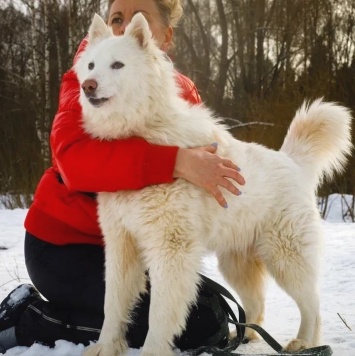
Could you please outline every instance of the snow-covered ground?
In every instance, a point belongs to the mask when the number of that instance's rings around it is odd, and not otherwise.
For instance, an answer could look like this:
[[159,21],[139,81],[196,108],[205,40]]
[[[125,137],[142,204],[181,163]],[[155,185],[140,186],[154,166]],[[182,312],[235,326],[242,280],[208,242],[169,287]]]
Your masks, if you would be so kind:
[[[332,347],[334,356],[355,356],[355,223],[343,223],[341,215],[341,201],[339,196],[332,196],[332,204],[327,216],[327,221],[323,223],[325,232],[324,262],[321,285],[321,307],[323,322],[323,335],[324,343]],[[23,221],[27,211],[22,209],[8,210],[0,208],[0,302],[14,288],[21,283],[30,282],[25,268],[23,254],[23,240],[24,236]],[[264,328],[283,345],[294,337],[298,328],[299,318],[298,309],[294,302],[270,279],[268,293]],[[83,349],[83,345],[75,345],[60,339],[53,350],[37,344],[29,348],[23,347],[16,347],[6,352],[5,356],[79,356]],[[204,273],[211,278],[227,287],[217,269],[216,259],[212,256],[207,256],[204,261]],[[273,351],[262,341],[240,346],[235,352],[248,354],[267,353]],[[132,350],[128,352],[127,356],[134,356],[139,355],[139,350]]]

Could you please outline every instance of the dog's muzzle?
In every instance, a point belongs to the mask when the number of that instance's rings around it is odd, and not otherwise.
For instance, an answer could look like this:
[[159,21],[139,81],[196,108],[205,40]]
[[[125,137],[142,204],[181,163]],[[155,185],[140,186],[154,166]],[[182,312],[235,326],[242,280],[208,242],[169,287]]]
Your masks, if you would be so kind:
[[86,95],[89,101],[93,106],[98,107],[102,106],[105,102],[109,100],[108,98],[99,98],[91,97]]
[[96,80],[92,79],[87,79],[82,83],[81,88],[82,88],[84,92],[86,97],[93,106],[98,107],[102,106],[108,99],[109,98],[97,98],[97,94],[96,91],[98,87],[98,84]]

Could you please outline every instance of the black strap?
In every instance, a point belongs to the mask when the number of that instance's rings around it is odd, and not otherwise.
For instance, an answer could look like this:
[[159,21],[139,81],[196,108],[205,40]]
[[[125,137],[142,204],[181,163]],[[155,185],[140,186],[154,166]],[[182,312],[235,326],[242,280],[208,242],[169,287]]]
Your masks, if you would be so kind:
[[[275,350],[278,354],[260,354],[260,356],[283,355],[292,355],[325,356],[329,356],[333,354],[332,349],[327,345],[318,346],[295,352],[290,352],[284,351],[282,346],[267,332],[261,327],[255,324],[250,324],[238,323],[242,326],[251,328],[259,333],[267,344]],[[213,355],[228,355],[232,356],[237,355],[242,355],[237,353],[225,353],[223,349],[212,354]],[[230,323],[236,323],[232,320],[229,320]],[[258,356],[257,354],[252,356]],[[242,354],[244,356],[248,355]]]
[[[202,353],[207,353],[212,355],[229,356],[247,356],[246,354],[232,353],[231,351],[235,350],[244,340],[245,327],[251,328],[259,333],[269,346],[273,348],[278,354],[255,354],[252,356],[291,355],[316,356],[329,356],[333,354],[332,349],[327,345],[310,348],[296,352],[288,352],[284,351],[282,346],[268,333],[261,327],[255,324],[247,324],[244,310],[239,304],[230,292],[219,284],[205,276],[201,274],[201,278],[204,283],[219,294],[220,303],[222,307],[231,318],[227,320],[236,326],[237,330],[237,337],[230,341],[225,348],[221,349],[216,346],[203,346],[195,350],[190,351],[190,356],[196,356]],[[225,297],[237,304],[240,321],[239,322],[230,306],[223,297]]]
[[[226,342],[226,346],[223,348],[216,346],[215,347],[216,343],[212,343],[208,346],[202,346],[197,349],[193,350],[189,350],[189,356],[197,356],[203,353],[213,354],[216,352],[224,352],[226,353],[236,349],[243,341],[244,338],[245,328],[242,324],[246,322],[245,312],[230,292],[225,288],[216,282],[207,277],[203,275],[200,275],[202,282],[212,290],[218,295],[219,302],[225,313],[232,319],[228,319],[225,324],[222,325],[221,330],[223,333],[223,335],[219,335],[219,338],[224,337],[229,334],[228,322],[233,321],[233,323],[236,327],[237,333],[237,337],[231,340]],[[241,324],[239,323],[237,318],[232,309],[223,297],[228,298],[236,304],[238,308],[239,317]]]
[[324,346],[315,347],[300,351],[296,352],[283,352],[275,354],[244,354],[220,351],[215,352],[210,355],[217,356],[287,356],[292,355],[313,356],[331,356],[333,353],[329,345],[322,345]]

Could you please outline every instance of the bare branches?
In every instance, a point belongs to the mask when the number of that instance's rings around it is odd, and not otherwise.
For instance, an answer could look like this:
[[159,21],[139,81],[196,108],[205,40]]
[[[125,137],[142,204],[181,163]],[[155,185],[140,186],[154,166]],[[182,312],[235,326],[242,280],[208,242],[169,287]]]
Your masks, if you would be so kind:
[[[182,21],[175,34],[176,47],[172,56],[178,69],[191,78],[197,86],[204,102],[222,116],[232,118],[227,120],[240,139],[253,140],[274,148],[278,148],[296,108],[305,98],[310,99],[322,96],[329,100],[341,102],[355,111],[355,2],[348,0],[186,0]],[[86,34],[94,12],[98,12],[105,16],[107,0],[18,0],[14,1],[2,0],[0,7],[1,16],[0,31],[0,121],[0,188],[17,190],[20,186],[32,193],[41,174],[50,161],[48,138],[51,122],[56,112],[60,80],[64,72],[69,69],[79,44]],[[355,195],[355,159],[353,156],[343,181],[321,190],[324,194],[336,191]],[[14,163],[13,156],[21,156],[21,164]],[[349,205],[347,216],[353,216]]]
[[338,312],[337,314],[346,327],[351,331],[353,330],[348,326],[346,322]]

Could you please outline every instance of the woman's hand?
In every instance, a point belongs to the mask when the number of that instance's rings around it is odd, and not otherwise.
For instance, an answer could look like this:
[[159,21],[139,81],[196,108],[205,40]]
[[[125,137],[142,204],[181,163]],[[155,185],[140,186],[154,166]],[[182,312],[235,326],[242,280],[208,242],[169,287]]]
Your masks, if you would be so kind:
[[218,146],[212,145],[210,146],[206,146],[188,149],[180,148],[178,151],[173,176],[176,178],[183,178],[195,185],[205,189],[212,194],[221,206],[227,208],[228,206],[226,201],[219,187],[223,187],[235,195],[240,195],[241,193],[237,187],[227,178],[229,178],[241,185],[245,185],[245,181],[243,177],[239,172],[238,166],[228,159],[226,159],[215,154]]

